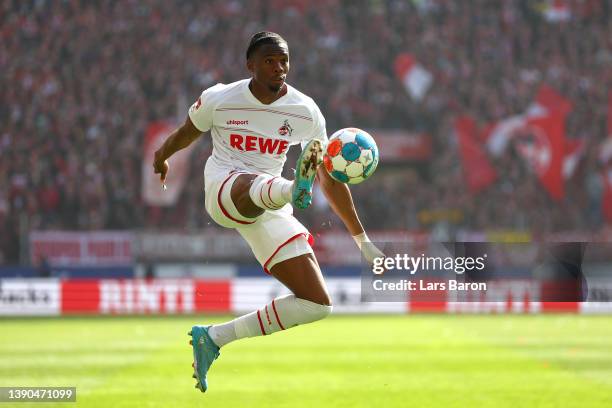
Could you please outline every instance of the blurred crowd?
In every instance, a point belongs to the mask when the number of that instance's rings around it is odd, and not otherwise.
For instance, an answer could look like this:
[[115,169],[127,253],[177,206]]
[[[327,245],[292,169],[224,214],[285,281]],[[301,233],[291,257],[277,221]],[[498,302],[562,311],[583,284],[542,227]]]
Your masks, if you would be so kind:
[[[0,9],[0,262],[15,262],[29,229],[60,229],[83,230],[141,228],[203,229],[215,227],[203,210],[202,167],[211,147],[206,138],[198,143],[191,165],[189,181],[177,204],[169,209],[146,206],[141,197],[142,143],[149,122],[173,117],[182,122],[191,104],[203,89],[218,82],[231,82],[249,76],[245,66],[246,45],[254,32],[266,29],[278,32],[288,41],[291,52],[290,83],[315,99],[326,117],[329,134],[340,127],[396,128],[429,133],[433,142],[433,155],[428,161],[381,167],[372,180],[352,189],[358,211],[368,229],[424,229],[447,234],[460,229],[527,229],[545,231],[598,229],[601,224],[601,184],[597,150],[606,133],[607,93],[611,86],[612,46],[610,2],[603,0],[574,0],[565,2],[570,16],[553,22],[543,16],[547,1],[345,0],[253,0],[175,1],[3,0]],[[452,122],[457,114],[468,113],[484,124],[525,111],[540,83],[547,83],[575,103],[567,123],[567,135],[585,140],[585,148],[574,176],[567,183],[566,199],[555,204],[511,150],[494,163],[500,175],[498,182],[477,196],[471,195],[465,185]],[[410,52],[434,77],[433,86],[421,101],[412,100],[393,72],[394,58],[399,52]],[[341,226],[324,202],[298,216],[315,231]]]

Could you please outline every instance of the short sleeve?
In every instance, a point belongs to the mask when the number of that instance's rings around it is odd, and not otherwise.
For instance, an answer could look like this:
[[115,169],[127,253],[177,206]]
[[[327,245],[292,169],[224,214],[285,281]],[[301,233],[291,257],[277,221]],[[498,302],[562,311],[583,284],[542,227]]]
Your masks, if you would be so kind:
[[[317,105],[313,101],[312,115],[313,113],[313,126],[311,135],[310,139],[318,139],[322,141],[326,144],[328,139],[326,128],[326,124],[325,119]],[[303,149],[309,140],[306,140],[301,143]]]
[[209,89],[203,92],[200,96],[193,104],[189,109],[188,113],[189,117],[196,128],[202,132],[205,132],[211,129],[212,123],[212,115],[213,109],[208,97]]

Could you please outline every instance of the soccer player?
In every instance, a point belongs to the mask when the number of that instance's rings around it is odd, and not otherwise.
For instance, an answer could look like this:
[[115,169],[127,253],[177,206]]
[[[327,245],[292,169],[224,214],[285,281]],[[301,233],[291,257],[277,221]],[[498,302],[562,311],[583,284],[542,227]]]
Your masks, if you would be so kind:
[[[212,219],[223,227],[236,229],[247,242],[266,273],[271,274],[291,290],[292,294],[279,297],[261,308],[224,324],[193,327],[190,333],[194,357],[194,377],[197,381],[196,387],[203,392],[207,389],[206,375],[210,366],[219,355],[220,348],[237,339],[265,335],[325,318],[332,312],[331,301],[318,264],[311,247],[312,235],[292,214],[292,205],[304,210],[310,205],[315,175],[333,211],[340,217],[366,259],[371,261],[382,254],[369,240],[356,213],[348,187],[332,179],[321,164],[323,146],[327,139],[324,118],[314,101],[285,82],[290,66],[288,43],[279,35],[271,32],[259,32],[252,37],[246,52],[246,65],[252,78],[228,84],[218,84],[205,90],[190,108],[185,123],[171,134],[156,153],[153,166],[163,183],[169,170],[168,158],[177,151],[188,146],[204,132],[210,131],[214,149],[205,166],[205,206]],[[297,161],[295,181],[280,177],[289,145],[302,144],[302,151]]]

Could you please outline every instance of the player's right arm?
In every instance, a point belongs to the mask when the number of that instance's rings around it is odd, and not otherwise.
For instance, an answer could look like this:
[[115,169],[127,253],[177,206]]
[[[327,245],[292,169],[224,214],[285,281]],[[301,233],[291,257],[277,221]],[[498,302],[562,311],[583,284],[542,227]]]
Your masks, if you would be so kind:
[[167,160],[169,158],[176,152],[187,147],[203,133],[195,126],[188,115],[184,124],[171,133],[160,148],[155,152],[153,165],[155,174],[160,174],[160,180],[164,183],[169,167]]
[[200,136],[204,132],[210,130],[212,123],[212,105],[209,99],[210,95],[217,87],[215,86],[204,91],[196,101],[190,108],[184,124],[177,129],[168,137],[164,143],[155,153],[153,166],[156,174],[160,174],[160,180],[164,183],[169,167],[167,160],[176,152],[188,146]]

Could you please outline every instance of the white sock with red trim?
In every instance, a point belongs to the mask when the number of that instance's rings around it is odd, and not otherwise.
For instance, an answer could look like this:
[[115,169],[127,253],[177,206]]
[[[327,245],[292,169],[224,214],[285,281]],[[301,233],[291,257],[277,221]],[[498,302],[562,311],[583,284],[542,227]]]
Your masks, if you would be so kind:
[[235,319],[224,324],[214,325],[209,329],[209,334],[217,346],[221,347],[235,340],[243,338],[267,335],[299,325],[313,322],[324,318],[330,314],[333,306],[322,305],[290,295],[286,295],[277,298],[260,309]]
[[275,177],[265,174],[255,177],[249,190],[250,197],[254,204],[265,210],[275,210],[280,208],[292,200],[293,181],[288,180],[281,177]]

